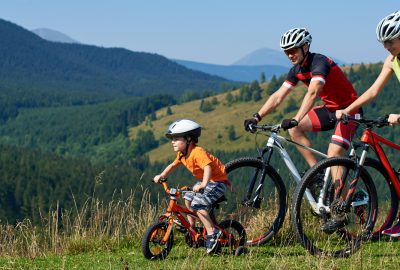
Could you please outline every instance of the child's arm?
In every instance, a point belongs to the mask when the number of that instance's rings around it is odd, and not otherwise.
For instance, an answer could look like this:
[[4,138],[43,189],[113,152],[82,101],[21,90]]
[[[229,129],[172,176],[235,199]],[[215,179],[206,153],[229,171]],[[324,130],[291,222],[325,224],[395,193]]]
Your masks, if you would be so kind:
[[153,178],[153,180],[155,183],[159,183],[160,179],[165,178],[167,178],[168,175],[175,170],[178,165],[177,165],[173,163],[170,164],[165,168],[161,174],[157,175]]
[[207,185],[209,181],[211,176],[212,170],[210,165],[206,165],[204,168],[203,179],[200,185],[195,185],[193,189],[194,192],[198,192],[202,189],[204,189]]

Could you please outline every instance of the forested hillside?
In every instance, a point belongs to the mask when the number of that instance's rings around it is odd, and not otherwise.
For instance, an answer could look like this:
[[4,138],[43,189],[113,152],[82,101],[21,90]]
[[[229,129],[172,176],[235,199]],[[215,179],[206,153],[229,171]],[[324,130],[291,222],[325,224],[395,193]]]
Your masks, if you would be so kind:
[[158,93],[168,93],[176,98],[186,91],[194,91],[200,93],[211,90],[218,91],[231,85],[229,81],[216,76],[190,70],[160,55],[130,51],[122,48],[105,48],[87,45],[59,43],[46,41],[29,31],[12,23],[0,19],[0,93],[0,120],[5,120],[9,117],[14,117],[18,112],[19,108],[23,108],[93,104],[130,96],[146,96]]
[[[284,77],[272,77],[270,81],[260,84],[257,80],[234,89],[228,88],[220,94],[221,84],[229,82],[200,73],[190,71],[160,56],[132,52],[121,49],[108,49],[90,46],[53,43],[41,39],[35,35],[11,23],[0,20],[0,33],[4,38],[0,39],[0,163],[0,222],[13,222],[24,217],[37,218],[39,211],[46,211],[57,204],[67,209],[79,208],[93,192],[104,201],[110,200],[116,190],[127,192],[133,187],[149,181],[174,155],[168,142],[164,137],[165,128],[173,121],[180,118],[191,118],[204,126],[200,144],[213,152],[225,162],[242,155],[256,155],[256,135],[243,131],[243,120],[257,111],[267,97],[282,84]],[[393,79],[374,102],[364,108],[365,114],[371,117],[377,117],[390,112],[399,112],[398,83]],[[348,66],[344,69],[359,92],[365,91],[378,75],[382,64]],[[298,108],[305,91],[305,87],[298,87],[273,114],[262,121],[266,123],[279,123],[283,118],[292,117]],[[325,152],[330,132],[311,136],[317,149]],[[391,128],[387,127],[377,131],[395,141],[398,127]],[[289,148],[297,165],[304,162],[293,148]],[[189,182],[190,176],[181,169],[174,177],[183,177]],[[257,144],[263,145],[265,137],[257,136]],[[397,155],[390,154],[397,164],[400,160]]]

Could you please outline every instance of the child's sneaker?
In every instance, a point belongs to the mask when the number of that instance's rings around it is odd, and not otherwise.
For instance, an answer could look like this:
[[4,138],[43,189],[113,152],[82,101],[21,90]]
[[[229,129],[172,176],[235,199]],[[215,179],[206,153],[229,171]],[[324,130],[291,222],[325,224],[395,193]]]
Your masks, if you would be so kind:
[[211,235],[207,235],[206,242],[207,254],[210,254],[213,250],[214,252],[215,247],[217,246],[218,240],[222,234],[221,230],[215,229],[213,234]]

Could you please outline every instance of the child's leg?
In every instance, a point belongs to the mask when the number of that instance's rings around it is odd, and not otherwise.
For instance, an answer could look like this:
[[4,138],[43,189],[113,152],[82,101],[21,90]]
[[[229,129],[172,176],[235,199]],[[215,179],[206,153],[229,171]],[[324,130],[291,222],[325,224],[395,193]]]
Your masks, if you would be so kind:
[[218,182],[209,182],[203,191],[203,193],[196,193],[191,203],[192,207],[196,212],[199,218],[207,231],[207,234],[210,235],[214,233],[214,225],[215,225],[211,219],[209,214],[209,210],[212,204],[220,198],[224,194],[226,187],[224,183]]
[[208,210],[205,210],[204,209],[196,211],[199,218],[203,224],[206,230],[208,235],[212,235],[214,232],[214,225],[209,215],[209,214]]
[[[187,217],[188,221],[191,226],[191,227],[195,227],[195,218],[190,215],[187,215]],[[189,210],[193,211],[193,209],[191,207],[191,200],[189,200],[185,199],[185,205]]]

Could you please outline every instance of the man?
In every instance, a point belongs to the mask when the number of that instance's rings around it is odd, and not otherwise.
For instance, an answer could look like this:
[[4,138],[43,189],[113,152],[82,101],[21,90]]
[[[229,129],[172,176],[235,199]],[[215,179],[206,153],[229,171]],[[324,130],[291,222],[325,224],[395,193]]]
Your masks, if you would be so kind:
[[[310,52],[310,46],[312,38],[309,32],[304,28],[294,28],[283,34],[280,41],[280,46],[294,66],[289,71],[285,81],[279,89],[270,96],[258,112],[253,115],[253,117],[244,121],[245,130],[251,131],[251,125],[256,124],[264,117],[279,106],[289,93],[292,91],[299,81],[302,81],[308,88],[301,105],[296,115],[291,119],[284,119],[280,126],[285,130],[289,129],[289,133],[293,141],[300,143],[311,147],[311,143],[306,134],[311,131],[316,132],[335,129],[334,133],[331,138],[327,153],[329,157],[344,155],[350,144],[352,138],[355,132],[356,126],[352,124],[345,125],[340,122],[336,124],[336,118],[334,114],[336,110],[345,108],[358,98],[356,92],[352,85],[341,70],[332,59],[320,54]],[[328,220],[321,229],[329,234],[345,224],[344,220],[339,222],[332,220]],[[316,157],[310,152],[301,148],[297,148],[310,166],[312,166],[317,162]],[[318,96],[325,104],[321,106],[313,107]]]

